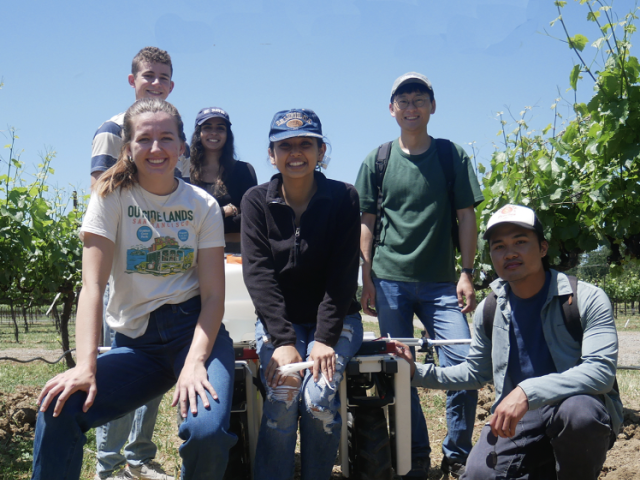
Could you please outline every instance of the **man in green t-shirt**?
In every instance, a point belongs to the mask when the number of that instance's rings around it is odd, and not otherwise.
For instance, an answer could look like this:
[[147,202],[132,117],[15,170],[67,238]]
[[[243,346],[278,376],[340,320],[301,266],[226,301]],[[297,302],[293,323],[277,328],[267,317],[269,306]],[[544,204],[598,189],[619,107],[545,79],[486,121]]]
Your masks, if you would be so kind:
[[[363,288],[361,302],[365,313],[378,317],[382,334],[398,337],[413,337],[413,316],[417,315],[433,339],[471,338],[464,314],[475,309],[476,302],[472,279],[477,237],[477,229],[474,207],[484,200],[468,156],[461,147],[452,143],[452,160],[455,179],[453,183],[453,207],[449,197],[445,175],[439,160],[435,141],[427,132],[428,122],[437,109],[432,86],[426,76],[412,72],[397,78],[392,88],[389,109],[401,129],[400,137],[393,142],[382,186],[382,217],[379,243],[372,259],[373,231],[376,220],[378,189],[375,163],[378,149],[371,152],[361,166],[356,183],[360,199],[362,232],[361,237]],[[443,442],[443,471],[457,477],[463,473],[467,457],[471,449],[477,391],[447,392],[447,415],[448,433]],[[416,389],[412,387],[412,470],[404,478],[427,478],[430,450],[428,432]],[[438,347],[440,366],[455,365],[464,361],[468,352],[468,345]],[[451,208],[455,208],[458,223],[462,273],[456,284],[455,253],[451,235]]]

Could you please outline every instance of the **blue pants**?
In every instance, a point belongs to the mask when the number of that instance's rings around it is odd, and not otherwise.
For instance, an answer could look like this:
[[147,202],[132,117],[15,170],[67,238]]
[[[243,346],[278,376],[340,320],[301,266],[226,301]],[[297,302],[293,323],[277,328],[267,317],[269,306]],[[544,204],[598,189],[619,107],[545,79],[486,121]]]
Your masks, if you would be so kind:
[[[134,410],[165,393],[176,383],[190,347],[200,310],[200,297],[195,297],[181,304],[163,306],[151,313],[146,332],[139,338],[133,339],[116,333],[114,347],[109,353],[99,356],[96,375],[97,393],[94,403],[85,414],[81,410],[87,394],[79,390],[69,398],[58,417],[53,417],[53,402],[46,411],[38,415],[34,443],[33,480],[79,479],[81,470],[85,432]],[[210,407],[205,409],[199,396],[196,416],[190,413],[179,428],[179,436],[184,442],[180,448],[182,463],[182,480],[222,479],[227,465],[229,449],[236,443],[236,437],[228,432],[233,391],[234,363],[233,344],[225,328],[221,326],[212,351],[206,363],[208,377],[219,397],[216,402],[209,394]]]
[[[373,278],[376,289],[376,307],[381,334],[398,338],[414,336],[413,318],[414,314],[421,320],[431,339],[437,340],[452,339],[470,339],[469,326],[458,305],[455,285],[450,283],[402,282]],[[464,463],[472,448],[472,438],[477,400],[477,390],[447,391],[446,412],[448,432],[442,444],[442,450],[445,456],[453,461]],[[428,458],[431,452],[426,422],[420,405],[417,389],[412,386],[411,393],[412,448],[412,460]],[[458,364],[464,362],[469,350],[468,344],[437,347],[440,366],[444,367]],[[411,349],[415,359],[415,349]]]
[[[337,355],[335,372],[331,387],[321,378],[316,384],[308,369],[298,388],[289,388],[285,385],[272,389],[265,383],[264,372],[274,351],[269,335],[259,320],[256,325],[257,350],[260,358],[262,380],[267,390],[257,447],[254,480],[290,480],[294,478],[294,465],[298,423],[300,416],[301,479],[306,480],[327,480],[330,476],[339,445],[342,419],[339,413],[340,401],[338,394],[339,385],[348,361],[357,351],[362,343],[363,331],[360,313],[345,317],[343,330],[337,344],[333,347]],[[296,335],[296,347],[301,357],[307,360],[314,344],[315,325],[293,325]]]
[[461,478],[467,480],[517,479],[526,480],[596,480],[599,476],[606,457],[606,452],[612,445],[614,439],[609,416],[603,404],[598,398],[587,395],[577,395],[566,399],[558,404],[545,406],[527,412],[516,427],[516,434],[511,438],[501,438],[493,435],[489,426],[485,426],[467,461],[465,474]]
[[[127,463],[133,466],[139,466],[147,463],[156,457],[157,448],[152,439],[156,420],[160,404],[163,396],[161,395],[136,410],[106,424],[96,428],[97,460],[96,472],[100,477],[105,478],[112,475],[115,470]],[[115,339],[115,334],[104,320],[103,325],[103,337],[105,345],[111,346]],[[108,284],[105,290],[104,300],[105,312],[108,301],[110,288]],[[103,318],[107,316],[103,313]]]

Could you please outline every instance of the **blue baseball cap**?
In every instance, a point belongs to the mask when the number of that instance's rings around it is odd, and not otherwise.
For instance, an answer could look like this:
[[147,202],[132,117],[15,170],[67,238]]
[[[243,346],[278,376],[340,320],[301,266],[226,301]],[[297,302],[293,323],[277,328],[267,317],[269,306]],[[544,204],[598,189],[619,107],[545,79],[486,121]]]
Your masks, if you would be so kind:
[[321,122],[313,110],[307,109],[291,109],[277,112],[272,120],[268,139],[272,142],[278,141],[298,136],[303,136],[319,138],[323,138]]
[[222,109],[217,107],[209,107],[201,109],[196,118],[195,122],[195,126],[201,125],[207,120],[214,117],[223,118],[230,126],[231,124],[228,113]]

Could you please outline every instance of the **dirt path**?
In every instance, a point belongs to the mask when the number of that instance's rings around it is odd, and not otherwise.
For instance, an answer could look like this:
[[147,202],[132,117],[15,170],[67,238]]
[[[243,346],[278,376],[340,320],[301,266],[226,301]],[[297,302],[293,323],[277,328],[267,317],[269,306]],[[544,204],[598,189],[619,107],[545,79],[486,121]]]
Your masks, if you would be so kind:
[[[640,480],[640,404],[631,402],[624,398],[625,406],[625,423],[616,443],[608,455],[600,479],[613,480]],[[35,407],[35,400],[40,390],[36,387],[18,387],[15,392],[9,394],[0,392],[0,446],[6,445],[20,437],[26,440],[32,438],[36,412]],[[444,478],[439,468],[441,454],[439,444],[446,433],[446,425],[441,417],[445,410],[430,418],[430,429],[432,440],[432,466],[429,476],[429,480],[439,480]],[[619,342],[620,346],[619,365],[640,366],[640,332],[619,332]],[[51,361],[58,359],[62,353],[58,350],[12,348],[0,351],[0,357],[10,357],[26,360],[36,357],[41,357]],[[476,438],[485,420],[479,417],[487,414],[493,400],[491,393],[486,388],[481,391],[478,412],[477,430]],[[423,404],[434,404],[436,396],[444,394],[438,391],[424,391],[422,395],[430,396]],[[331,478],[336,480],[342,478],[340,470],[337,466]],[[376,321],[369,316],[365,321]]]

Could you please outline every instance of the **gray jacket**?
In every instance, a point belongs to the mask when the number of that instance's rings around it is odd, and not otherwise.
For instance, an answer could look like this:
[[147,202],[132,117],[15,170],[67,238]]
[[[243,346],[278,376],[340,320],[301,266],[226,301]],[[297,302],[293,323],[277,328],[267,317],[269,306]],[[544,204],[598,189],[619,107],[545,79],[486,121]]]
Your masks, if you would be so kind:
[[[545,405],[554,404],[568,397],[579,394],[600,395],[611,417],[613,429],[617,434],[623,420],[622,404],[618,394],[611,391],[615,379],[618,353],[618,340],[610,301],[601,289],[585,282],[578,282],[578,304],[583,330],[582,346],[574,340],[565,326],[558,296],[571,294],[571,286],[565,274],[551,270],[552,275],[547,298],[541,312],[543,332],[558,373],[550,374],[522,381],[519,385],[527,395],[530,411]],[[483,323],[484,300],[476,310],[473,322],[473,337],[468,357],[464,363],[445,368],[417,364],[412,386],[452,390],[476,389],[493,380],[496,391],[496,400],[491,411],[518,385],[513,385],[507,373],[510,343],[509,335],[511,312],[508,296],[508,283],[499,278],[490,285],[498,297],[491,340],[485,333]]]

